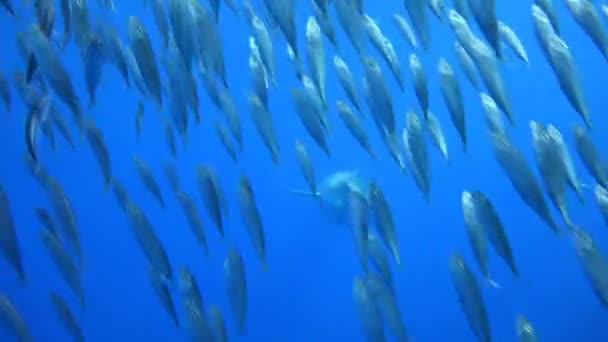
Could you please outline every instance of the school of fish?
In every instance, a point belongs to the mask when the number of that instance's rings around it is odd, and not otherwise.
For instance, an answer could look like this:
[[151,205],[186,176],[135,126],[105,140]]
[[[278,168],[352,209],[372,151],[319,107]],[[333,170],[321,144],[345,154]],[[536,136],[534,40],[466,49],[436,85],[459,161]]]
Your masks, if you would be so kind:
[[[504,177],[531,212],[555,233],[568,232],[589,285],[603,306],[608,307],[608,263],[590,233],[576,223],[569,214],[568,195],[582,199],[590,188],[608,225],[608,169],[590,134],[595,116],[589,109],[574,55],[561,33],[566,22],[578,26],[579,39],[589,39],[608,61],[608,35],[604,22],[608,6],[588,0],[562,0],[572,18],[558,18],[552,0],[514,1],[528,17],[544,59],[532,61],[516,32],[521,29],[502,21],[495,0],[405,0],[392,22],[401,36],[398,43],[383,33],[383,27],[364,10],[373,1],[355,0],[173,0],[143,0],[156,27],[145,27],[140,17],[119,12],[120,3],[109,0],[2,0],[2,22],[18,21],[17,49],[24,65],[9,78],[0,72],[0,99],[9,114],[15,107],[10,95],[15,93],[27,110],[22,130],[26,148],[22,157],[32,177],[47,196],[48,207],[33,207],[32,214],[42,226],[39,236],[59,275],[73,293],[48,292],[58,317],[75,341],[85,341],[86,332],[79,326],[79,315],[88,307],[82,270],[88,266],[77,215],[61,181],[47,171],[44,144],[50,147],[88,145],[92,163],[98,168],[104,190],[112,192],[147,263],[149,279],[140,280],[151,286],[168,318],[194,341],[228,341],[227,328],[221,308],[205,303],[194,273],[185,266],[176,267],[154,225],[115,172],[113,154],[90,112],[104,88],[103,77],[110,67],[119,74],[127,90],[138,97],[137,107],[132,109],[134,133],[138,141],[145,135],[144,120],[159,120],[163,128],[163,137],[173,161],[144,160],[140,155],[132,155],[133,169],[159,210],[177,203],[203,255],[212,259],[212,241],[221,240],[230,245],[229,207],[238,206],[241,220],[260,268],[247,270],[240,250],[234,245],[222,259],[223,277],[232,318],[239,334],[245,334],[248,316],[256,313],[248,305],[247,273],[271,272],[263,213],[258,208],[255,182],[243,171],[239,179],[227,179],[217,170],[234,165],[197,164],[190,174],[196,176],[196,189],[186,189],[174,165],[182,154],[196,153],[189,142],[198,126],[211,124],[225,154],[237,164],[249,139],[260,139],[267,150],[258,153],[260,161],[280,166],[283,154],[293,153],[308,189],[291,193],[316,199],[322,211],[350,229],[362,274],[352,276],[352,297],[359,314],[361,331],[367,341],[411,341],[397,299],[398,291],[391,268],[403,262],[400,247],[401,230],[394,222],[392,205],[376,181],[363,179],[356,170],[334,172],[319,182],[312,155],[334,156],[330,138],[334,122],[340,121],[352,137],[352,148],[361,148],[373,162],[387,154],[404,177],[411,177],[425,202],[431,205],[432,185],[429,154],[434,150],[449,164],[467,162],[450,154],[448,146],[456,144],[466,154],[474,137],[484,136]],[[457,251],[445,263],[464,317],[476,341],[492,341],[492,332],[481,286],[499,287],[488,264],[488,249],[495,251],[516,278],[520,272],[501,215],[506,214],[478,189],[463,189],[460,195],[463,224],[475,261],[473,266]],[[528,118],[512,106],[501,64],[549,65],[555,82],[570,107],[562,109],[575,123],[570,131],[561,131],[551,123]],[[246,22],[249,31],[239,35],[249,44],[248,56],[238,56],[249,68],[250,89],[231,88],[220,21],[228,14]],[[28,278],[8,195],[0,183],[0,253],[25,287]],[[285,145],[274,120],[277,114],[270,98],[286,96],[305,136],[290,138],[293,145]],[[20,341],[32,341],[28,326],[9,297],[0,292],[0,322]],[[419,57],[441,41],[433,41],[430,23],[434,16],[453,32],[448,44],[454,55],[439,57],[432,65]],[[86,89],[78,89],[61,53],[72,44],[80,52]],[[522,314],[512,319],[520,341],[538,341],[533,324]],[[526,158],[522,149],[510,136],[514,130],[528,130],[536,168]],[[482,109],[486,130],[483,134],[467,129],[470,106]],[[591,186],[580,181],[571,153],[573,149],[596,184]],[[96,15],[99,11],[117,14],[127,29],[126,35]],[[417,101],[408,108],[395,108],[394,98],[411,91]],[[301,87],[284,90],[280,81],[286,73],[296,77]],[[328,73],[336,73],[339,97],[330,99]],[[171,192],[166,193],[152,164],[161,164]],[[258,136],[243,136],[241,120],[251,120]],[[237,203],[228,203],[227,182],[238,184]],[[429,78],[437,78],[442,99],[430,97]],[[474,92],[480,103],[465,103],[464,92]],[[207,107],[214,107],[221,116],[207,121]],[[432,108],[445,106],[450,117],[439,117]],[[459,141],[448,141],[443,129],[453,129]],[[367,132],[365,121],[372,119],[378,132]],[[341,52],[351,48],[357,58],[347,60]],[[363,80],[356,80],[351,69],[363,69]],[[290,61],[290,69],[278,68],[281,57]],[[563,135],[572,135],[576,146],[567,146]],[[78,309],[69,304],[68,295],[77,299]],[[347,40],[338,41],[337,29],[342,31]],[[239,109],[240,98],[249,106]],[[161,40],[152,40],[152,30]],[[148,111],[162,113],[155,118]]]

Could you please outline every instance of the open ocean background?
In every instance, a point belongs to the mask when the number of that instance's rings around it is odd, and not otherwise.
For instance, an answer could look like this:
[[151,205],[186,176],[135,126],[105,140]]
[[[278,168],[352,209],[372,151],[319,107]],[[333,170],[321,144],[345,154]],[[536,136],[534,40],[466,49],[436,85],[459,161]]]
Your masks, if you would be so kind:
[[[477,275],[487,307],[494,341],[516,341],[515,317],[523,313],[530,319],[541,341],[608,341],[608,314],[596,298],[576,258],[572,239],[565,230],[557,236],[520,200],[496,162],[487,136],[479,94],[468,84],[453,52],[454,37],[445,17],[443,23],[427,12],[431,30],[431,49],[416,51],[427,72],[431,109],[442,122],[453,162],[449,166],[429,144],[432,185],[431,200],[428,206],[414,184],[411,174],[403,175],[388,154],[366,109],[365,127],[380,158],[372,161],[350,136],[336,113],[335,99],[346,100],[331,63],[335,51],[325,38],[329,110],[331,159],[314,145],[295,115],[289,92],[299,85],[280,33],[274,34],[278,88],[269,90],[269,105],[281,145],[280,166],[274,167],[253,125],[246,96],[251,88],[248,63],[250,29],[242,17],[238,20],[222,3],[220,19],[229,87],[236,102],[243,127],[244,150],[237,164],[223,151],[212,124],[220,116],[198,80],[202,124],[189,130],[189,146],[181,146],[174,161],[165,143],[160,115],[152,101],[146,101],[144,125],[140,142],[135,141],[134,120],[139,95],[134,87],[127,89],[115,68],[106,67],[97,95],[97,106],[88,108],[82,61],[74,44],[61,54],[88,115],[98,124],[111,153],[113,174],[122,181],[134,201],[143,209],[165,246],[175,271],[184,264],[196,275],[206,306],[214,304],[223,310],[230,341],[364,341],[362,326],[352,295],[352,279],[362,273],[349,227],[333,224],[312,199],[292,195],[288,191],[308,189],[297,164],[293,146],[296,138],[303,140],[310,151],[318,181],[336,171],[357,169],[364,178],[376,180],[390,201],[400,238],[401,266],[392,265],[398,300],[409,336],[416,341],[474,341],[452,285],[448,267],[449,255],[458,250]],[[83,279],[87,303],[84,313],[77,310],[77,302],[58,273],[39,239],[41,226],[32,209],[48,206],[47,196],[31,176],[22,158],[25,152],[24,126],[27,110],[13,90],[13,104],[10,114],[0,110],[0,180],[10,199],[28,283],[25,287],[5,260],[0,260],[0,291],[8,296],[20,311],[36,341],[66,341],[70,338],[54,311],[48,296],[50,289],[62,293],[74,309],[88,341],[186,341],[185,330],[176,328],[157,300],[148,280],[148,265],[112,192],[105,192],[102,176],[88,144],[73,130],[78,146],[72,151],[60,138],[56,152],[44,141],[40,148],[41,163],[61,182],[74,207],[81,233],[84,261]],[[529,67],[512,56],[501,68],[518,124],[509,130],[513,140],[524,152],[537,175],[528,120],[554,124],[561,131],[569,147],[582,182],[586,184],[584,205],[569,195],[572,220],[594,236],[602,251],[608,252],[608,231],[595,202],[592,189],[594,182],[575,152],[572,128],[581,122],[563,95],[535,39],[529,1],[497,1],[498,16],[515,30],[529,53]],[[461,191],[482,190],[493,202],[504,222],[521,275],[516,280],[493,251],[489,255],[491,275],[504,287],[496,290],[484,284],[475,264],[462,218]],[[594,128],[590,133],[599,149],[606,154],[608,123],[606,118],[608,73],[607,63],[570,15],[564,1],[554,1],[564,39],[574,54]],[[392,23],[393,12],[406,16],[402,1],[366,1],[366,10],[396,47],[406,81],[406,92],[400,92],[389,71],[368,42],[366,51],[378,58],[391,91],[400,133],[408,109],[420,112],[406,64],[411,50]],[[222,266],[228,247],[238,247],[244,258],[247,273],[249,304],[244,335],[239,335],[228,302]],[[440,92],[436,61],[444,56],[455,69],[464,96],[469,139],[468,152],[464,154]],[[225,218],[226,237],[221,241],[206,213],[196,187],[195,167],[210,164],[218,173],[230,207],[230,215]],[[238,179],[243,173],[250,178],[265,227],[268,270],[263,271],[243,226],[238,207]],[[204,219],[210,251],[208,258],[197,245],[161,168],[165,161],[173,161],[185,190],[193,195]],[[15,0],[20,20],[0,11],[0,69],[10,81],[13,71],[26,69],[15,45],[15,35],[36,19],[32,10]],[[163,47],[150,9],[140,1],[116,1],[116,12],[100,11],[95,1],[89,1],[94,17],[116,27],[127,43],[127,16],[138,15],[150,34],[157,53]],[[163,211],[142,186],[131,158],[136,154],[150,165],[160,183],[167,205]],[[340,25],[335,21],[341,56],[349,63],[359,87],[364,72]],[[307,1],[299,0],[296,18],[300,48],[304,52],[304,28],[311,11]],[[6,331],[0,328],[0,341],[12,341]],[[63,32],[59,8],[56,31]]]

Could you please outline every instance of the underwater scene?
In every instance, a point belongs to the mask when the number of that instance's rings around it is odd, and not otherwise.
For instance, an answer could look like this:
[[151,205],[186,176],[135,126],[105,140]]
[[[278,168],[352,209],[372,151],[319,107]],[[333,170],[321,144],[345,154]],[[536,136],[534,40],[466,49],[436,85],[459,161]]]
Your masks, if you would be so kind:
[[608,1],[585,0],[0,0],[0,341],[270,341],[283,342],[355,341],[608,342],[608,52]]

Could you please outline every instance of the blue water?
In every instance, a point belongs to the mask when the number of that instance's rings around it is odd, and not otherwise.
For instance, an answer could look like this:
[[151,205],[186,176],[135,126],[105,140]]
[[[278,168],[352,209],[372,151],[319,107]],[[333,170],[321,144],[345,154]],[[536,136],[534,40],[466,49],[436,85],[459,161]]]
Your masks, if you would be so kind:
[[[530,319],[542,341],[608,341],[608,316],[594,295],[577,262],[571,238],[565,232],[556,237],[519,198],[496,163],[487,136],[479,97],[460,70],[452,50],[454,38],[445,18],[442,24],[428,12],[432,35],[430,51],[417,51],[428,76],[432,112],[440,117],[453,161],[449,167],[429,145],[432,183],[431,202],[427,206],[409,174],[405,177],[391,160],[368,115],[365,126],[380,157],[375,162],[352,140],[332,106],[336,99],[346,100],[332,67],[333,47],[325,40],[328,73],[327,95],[333,110],[329,111],[331,159],[315,146],[295,116],[289,93],[299,83],[286,56],[284,41],[278,31],[274,36],[279,88],[270,90],[270,107],[281,144],[280,165],[275,168],[252,123],[246,96],[250,89],[248,62],[249,27],[222,4],[221,26],[230,90],[238,106],[244,133],[244,151],[237,165],[222,151],[212,122],[220,116],[198,83],[203,123],[189,132],[189,146],[181,146],[174,162],[186,191],[193,195],[204,219],[211,253],[207,259],[195,240],[163,174],[162,162],[173,160],[164,141],[162,121],[152,101],[145,102],[145,121],[141,142],[135,140],[134,119],[139,95],[134,87],[128,91],[115,68],[107,67],[97,94],[97,106],[86,111],[102,131],[111,154],[113,175],[124,183],[133,200],[144,210],[163,242],[175,270],[186,265],[197,277],[206,306],[215,305],[222,309],[231,341],[362,341],[364,332],[351,294],[352,278],[362,274],[350,230],[331,223],[312,200],[288,194],[290,189],[308,189],[296,163],[293,146],[296,138],[302,139],[310,150],[318,179],[340,170],[353,169],[378,182],[391,204],[399,232],[402,266],[393,268],[399,303],[408,332],[417,341],[474,341],[458,302],[447,270],[450,253],[460,251],[478,276],[488,311],[494,341],[516,341],[515,316],[523,313]],[[49,207],[45,194],[23,164],[25,109],[14,91],[12,111],[0,114],[0,180],[10,198],[28,282],[25,287],[5,261],[0,261],[0,291],[10,298],[23,315],[36,341],[60,341],[70,339],[54,312],[48,294],[50,290],[59,291],[67,299],[79,319],[88,341],[146,340],[151,341],[187,340],[184,330],[175,328],[148,283],[147,263],[112,192],[106,193],[99,168],[86,141],[78,139],[77,149],[71,150],[61,139],[55,152],[43,141],[40,152],[42,163],[61,181],[75,209],[81,233],[85,265],[83,280],[87,301],[86,312],[79,313],[76,300],[59,275],[42,244],[34,207]],[[594,184],[574,151],[572,125],[582,123],[564,97],[535,40],[528,1],[498,1],[498,16],[516,31],[528,52],[531,64],[527,67],[513,57],[501,67],[518,124],[509,134],[533,164],[529,119],[553,124],[561,130],[569,146],[582,182]],[[490,252],[490,270],[504,288],[495,290],[482,283],[470,249],[462,217],[460,197],[463,190],[481,190],[493,201],[507,230],[520,273],[516,280],[494,253]],[[563,1],[555,1],[563,35],[576,60],[594,128],[591,134],[600,150],[605,146],[601,139],[608,128],[605,112],[606,61],[572,18]],[[410,49],[399,36],[391,16],[396,12],[407,15],[400,1],[367,1],[366,8],[395,46],[408,84],[402,94],[382,61],[385,78],[391,89],[399,128],[403,128],[407,109],[419,110],[406,64]],[[247,268],[249,303],[245,335],[238,335],[225,290],[222,266],[228,247],[239,247]],[[211,165],[219,175],[230,205],[230,216],[226,218],[226,237],[221,241],[205,212],[195,184],[195,166]],[[456,70],[465,100],[469,149],[464,155],[438,87],[437,60],[443,55]],[[239,215],[237,191],[239,175],[250,177],[266,231],[268,270],[263,272]],[[25,69],[14,42],[15,34],[35,19],[31,10],[24,9],[21,1],[16,1],[20,21],[0,12],[2,54],[0,70],[10,79],[13,71]],[[608,252],[608,233],[595,204],[591,190],[586,189],[584,206],[570,198],[572,220],[593,234],[602,250]],[[138,15],[151,35],[157,52],[161,42],[149,7],[145,9],[140,1],[117,1],[117,12],[102,17],[117,28],[126,42],[127,16]],[[143,187],[132,162],[134,154],[147,161],[155,173],[168,203],[163,211]],[[82,62],[73,43],[62,56],[83,102],[88,104]],[[363,74],[355,53],[335,20],[341,54],[359,82]],[[298,1],[297,23],[300,51],[304,52],[304,26],[311,12],[307,1]],[[11,340],[5,331],[0,329],[0,341]],[[58,10],[57,32],[62,32],[62,19]],[[380,58],[368,43],[367,51]],[[94,18],[102,18],[100,10],[95,10]]]

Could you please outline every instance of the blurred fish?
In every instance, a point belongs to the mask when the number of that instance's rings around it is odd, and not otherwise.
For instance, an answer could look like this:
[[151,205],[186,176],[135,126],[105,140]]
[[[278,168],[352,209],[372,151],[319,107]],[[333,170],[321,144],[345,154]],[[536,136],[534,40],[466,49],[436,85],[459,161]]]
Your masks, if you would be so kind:
[[594,143],[586,131],[581,126],[575,126],[574,129],[575,144],[577,152],[583,164],[598,184],[605,188],[608,188],[608,176],[606,168],[601,156],[600,156]]
[[248,63],[252,80],[252,85],[255,93],[260,99],[263,103],[266,108],[268,108],[268,97],[267,90],[269,86],[268,76],[266,69],[261,60],[260,52],[254,37],[250,37],[250,52],[249,59]]
[[326,89],[326,70],[324,48],[321,33],[321,29],[315,18],[311,16],[307,20],[305,36],[306,42],[307,59],[309,64],[311,74],[315,85],[318,91],[324,106],[327,106]]
[[602,217],[603,218],[606,225],[607,227],[608,225],[608,192],[605,188],[598,184],[596,184],[594,188],[594,193],[596,201]]
[[525,49],[522,43],[519,38],[513,30],[513,29],[503,22],[498,20],[498,26],[499,32],[503,41],[510,47],[517,56],[519,58],[527,64],[529,64],[529,60]]
[[195,40],[194,35],[196,31],[194,28],[195,26],[195,21],[193,12],[190,4],[190,0],[169,0],[168,4],[169,8],[168,15],[176,45],[181,53],[185,65],[188,70],[191,70],[193,58],[195,54]]
[[0,252],[5,259],[17,273],[23,284],[27,281],[24,269],[16,230],[11,210],[9,199],[3,187],[0,184]]
[[535,4],[539,9],[543,11],[553,29],[556,34],[560,35],[560,27],[556,12],[551,0],[534,0]]
[[62,245],[61,241],[51,232],[47,230],[42,230],[41,235],[42,242],[50,255],[52,260],[64,281],[76,295],[79,300],[81,306],[81,310],[85,310],[85,302],[84,289],[81,280],[81,273],[66,249]]
[[87,138],[96,160],[102,172],[104,180],[105,190],[107,191],[111,185],[112,175],[112,171],[110,155],[109,151],[105,142],[104,136],[95,123],[91,121],[87,121],[85,125],[85,130]]
[[224,123],[218,120],[215,124],[216,133],[218,137],[223,148],[233,161],[237,162],[238,158],[237,153],[237,149],[230,136],[229,135],[228,129]]
[[156,25],[162,38],[164,48],[168,48],[170,37],[169,25],[164,5],[164,1],[160,0],[152,0],[152,5],[153,17]]
[[[53,0],[35,0],[34,5],[39,28],[46,38],[50,40],[53,33],[56,18],[55,3]],[[28,61],[26,72],[26,79],[29,84],[31,82],[38,66],[37,58],[34,55],[30,54]]]
[[346,63],[343,59],[338,56],[334,56],[334,66],[338,75],[338,79],[342,88],[346,94],[346,96],[352,105],[361,113],[361,107],[355,84],[355,81],[351,72]]
[[0,3],[7,12],[14,17],[16,16],[16,14],[14,10],[12,3],[11,5],[11,0],[1,0]]
[[60,223],[64,237],[67,239],[68,245],[76,255],[79,264],[82,269],[83,263],[83,259],[81,247],[80,236],[75,212],[74,208],[63,187],[59,181],[50,175],[47,175],[44,180],[44,186],[50,203]]
[[92,32],[88,36],[83,53],[83,59],[85,79],[91,104],[96,106],[96,93],[103,74],[103,68],[105,64],[106,56],[105,56],[107,48],[101,36],[96,33]]
[[[333,21],[333,19],[327,11],[327,8],[323,9],[318,3],[326,0],[310,0],[310,5],[313,11],[314,16],[321,30],[337,51],[339,48],[339,44],[337,39]],[[323,5],[327,7],[327,4]]]
[[452,68],[444,58],[440,58],[438,65],[438,69],[440,76],[440,83],[441,91],[452,120],[452,122],[458,133],[463,147],[463,151],[467,152],[467,140],[466,121],[464,108],[464,104],[459,84]]
[[439,120],[430,110],[427,114],[427,127],[432,141],[434,146],[438,149],[442,156],[449,164],[451,161],[449,155],[447,141],[445,137]]
[[535,331],[530,321],[526,317],[522,315],[518,315],[516,320],[516,324],[517,334],[520,342],[538,342],[538,339],[536,335]]
[[20,313],[8,297],[0,292],[0,321],[6,328],[12,337],[16,338],[20,342],[29,342],[34,341],[30,333],[25,321]]
[[366,132],[362,123],[358,116],[355,115],[350,107],[343,102],[339,100],[337,102],[338,112],[339,116],[351,135],[355,138],[360,146],[367,151],[370,156],[374,159],[377,157],[376,153],[372,147]]
[[397,13],[393,14],[393,20],[400,34],[406,41],[412,49],[416,50],[418,47],[418,43],[414,32],[407,20]]
[[171,292],[169,292],[169,289],[163,278],[159,273],[152,269],[148,272],[148,276],[150,280],[150,284],[154,290],[156,296],[171,319],[178,329],[180,325],[179,323],[179,319],[177,316],[177,311],[173,302],[173,298],[171,296]]
[[479,342],[487,342],[491,341],[491,332],[486,309],[480,289],[471,270],[465,262],[462,256],[455,252],[450,258],[449,266],[452,282],[456,292],[461,308],[465,315],[471,329]]
[[138,157],[136,155],[133,159],[138,175],[142,182],[145,188],[159,203],[164,209],[165,205],[162,193],[158,184],[148,164]]
[[368,244],[369,228],[368,224],[369,204],[365,195],[359,192],[351,191],[347,196],[347,201],[349,208],[352,228],[355,245],[359,261],[364,271],[368,272],[368,263],[369,259]]
[[[475,36],[465,19],[459,15],[456,11],[450,9],[449,16],[449,21],[458,41],[473,60],[486,87],[488,92],[496,102],[498,106],[505,114],[511,123],[514,124],[514,118],[510,102],[498,64],[497,55],[498,52],[492,51],[494,46],[491,47],[483,41]],[[492,2],[495,0],[487,0]]]
[[464,48],[459,42],[454,42],[454,50],[459,63],[465,74],[465,75],[471,84],[476,90],[480,90],[479,80],[474,62],[470,56]]
[[367,341],[372,342],[381,342],[386,341],[384,331],[384,323],[381,315],[374,302],[373,296],[369,289],[365,280],[359,277],[355,277],[353,280],[352,291],[352,295],[358,312],[363,324],[363,330]]
[[428,50],[430,47],[430,30],[426,13],[427,7],[427,0],[405,0],[405,7],[414,29],[417,35],[420,40],[423,49]]
[[59,232],[54,221],[53,220],[50,214],[46,209],[42,208],[37,208],[34,210],[37,217],[40,222],[44,227],[46,229],[53,234],[53,235],[58,236]]
[[203,224],[203,221],[197,209],[196,204],[194,200],[191,195],[182,191],[178,191],[176,194],[179,203],[183,211],[191,230],[195,237],[197,241],[203,249],[206,256],[209,255],[209,251],[207,239]]
[[260,59],[268,73],[271,83],[276,86],[276,66],[274,54],[274,50],[271,37],[264,23],[255,13],[248,0],[244,2],[245,10],[248,14],[248,16],[255,40],[260,53]]
[[384,34],[376,22],[372,18],[367,15],[363,15],[362,18],[363,25],[374,47],[382,57],[388,66],[401,91],[404,91],[405,87],[400,64],[399,59],[392,43]]
[[138,101],[137,109],[135,117],[135,125],[136,139],[140,139],[143,122],[144,116],[144,106],[142,101]]
[[247,281],[245,269],[245,266],[239,251],[235,248],[230,248],[224,261],[223,266],[224,277],[229,304],[237,324],[237,331],[242,334],[244,332],[245,324],[248,308],[248,300]]
[[175,194],[180,191],[181,187],[181,182],[178,174],[176,169],[175,168],[172,163],[168,162],[164,162],[163,167],[164,173],[172,191]]
[[266,266],[266,242],[264,229],[262,220],[256,201],[254,192],[249,180],[246,176],[241,176],[239,184],[239,203],[242,219],[255,250],[257,256],[265,269]]
[[496,12],[496,0],[468,0],[469,8],[480,30],[487,41],[495,52],[495,55],[500,59],[502,59],[502,52],[500,44],[500,34]]
[[296,9],[295,8],[296,2],[291,0],[287,1],[267,0],[262,0],[272,21],[279,27],[289,46],[293,49],[297,61],[300,57],[297,41],[297,32],[295,18]]
[[64,31],[64,36],[61,43],[61,48],[64,49],[66,48],[70,41],[72,36],[72,0],[60,0],[60,4],[63,20]]
[[115,10],[114,0],[100,0],[98,1],[100,6],[100,7],[104,7],[110,10]]
[[84,115],[82,111],[79,98],[75,91],[69,74],[65,68],[58,54],[51,45],[37,25],[33,25],[28,28],[26,36],[33,53],[37,60],[39,69],[44,76],[46,80],[57,95],[71,110],[78,125],[82,128],[84,121]]
[[62,296],[55,292],[51,291],[50,298],[56,313],[59,319],[64,326],[68,332],[76,342],[84,342],[84,334],[79,324],[66,301]]
[[148,91],[145,86],[141,73],[131,49],[125,46],[120,37],[115,27],[110,25],[101,25],[99,28],[100,32],[99,32],[104,42],[104,48],[105,58],[117,68],[127,88],[130,88],[131,84],[129,74],[133,74],[131,76],[136,83],[136,85],[144,97],[147,97]]
[[272,160],[275,165],[279,163],[279,155],[280,153],[278,140],[271,114],[266,110],[264,105],[260,99],[255,95],[249,95],[248,100],[252,117],[257,131],[261,137],[267,150],[270,152]]
[[131,43],[131,49],[141,73],[147,89],[155,100],[159,108],[162,108],[163,103],[162,100],[161,86],[159,70],[153,48],[148,33],[139,19],[134,16],[129,16],[129,36]]
[[305,146],[300,140],[296,140],[295,143],[296,160],[297,160],[299,167],[306,181],[309,186],[312,193],[317,193],[317,186],[315,178],[315,175],[309,153]]
[[593,2],[588,0],[565,0],[566,4],[575,20],[602,54],[607,61],[608,59],[608,37],[602,20]]
[[369,183],[368,194],[368,202],[375,225],[384,245],[390,252],[397,266],[401,264],[401,259],[399,249],[399,241],[396,227],[395,226],[391,207],[381,188],[379,186],[374,180]]
[[419,58],[414,54],[410,54],[409,63],[409,67],[411,75],[413,80],[415,93],[422,110],[425,118],[428,119],[429,101],[428,88],[427,83],[427,79],[421,62]]
[[424,128],[420,119],[415,113],[410,111],[406,115],[406,126],[403,130],[402,136],[406,154],[406,156],[416,184],[418,188],[421,192],[426,202],[430,203],[430,192],[431,188],[430,171],[428,161],[428,155],[426,141],[424,135]]
[[219,78],[222,82],[225,88],[229,88],[227,77],[225,63],[225,55],[224,46],[220,30],[218,25],[210,16],[205,7],[196,1],[191,1],[193,13],[194,22],[196,26],[201,34],[194,35],[195,42],[197,47],[196,52],[200,65],[215,77]]
[[429,0],[428,5],[429,7],[437,18],[441,21],[443,20],[443,16],[445,13],[445,5],[444,0]]
[[358,14],[353,2],[348,0],[334,0],[334,4],[339,22],[356,53],[361,59],[365,54],[364,49],[363,30],[364,30],[362,18],[360,14]]
[[532,5],[532,11],[535,27],[535,33],[542,50],[556,77],[562,91],[571,105],[584,121],[587,126],[591,128],[591,123],[579,77],[576,70],[576,65],[570,50],[566,42],[557,35],[553,30],[546,14],[539,8],[539,7]]
[[11,96],[9,83],[2,73],[0,73],[0,98],[4,103],[6,112],[9,113],[11,109]]
[[221,112],[225,116],[229,128],[240,149],[243,149],[243,144],[242,127],[238,108],[232,96],[227,88],[223,88],[219,93],[219,101]]
[[29,156],[36,162],[38,162],[38,139],[40,130],[46,123],[49,119],[48,116],[50,105],[50,95],[47,94],[40,99],[36,106],[29,111],[26,121],[25,130],[25,138]]
[[88,35],[91,30],[91,18],[88,4],[88,0],[70,0],[71,16],[71,27],[73,28],[74,36],[76,44],[79,49],[83,49],[87,41]]
[[185,325],[191,341],[213,341],[213,333],[204,315],[204,308],[195,306],[191,301],[187,300],[183,300],[183,308],[185,312],[184,315]]
[[295,111],[304,127],[309,135],[315,142],[325,153],[329,157],[331,157],[331,151],[328,145],[326,136],[321,121],[319,120],[319,116],[316,112],[315,108],[305,95],[304,93],[295,89],[292,92],[292,99]]
[[492,97],[485,93],[481,93],[480,96],[481,101],[484,112],[485,121],[489,131],[491,134],[502,135],[506,135],[506,132],[500,111]]
[[124,212],[126,212],[130,202],[131,202],[130,198],[123,184],[118,179],[114,178],[113,178],[111,182],[112,188],[119,205]]
[[580,229],[576,229],[574,232],[574,240],[576,249],[577,257],[583,269],[584,273],[591,285],[595,295],[603,307],[608,307],[608,262],[603,254],[599,250],[595,241],[588,233]]
[[557,231],[558,228],[553,219],[550,212],[539,184],[520,149],[510,141],[507,136],[500,134],[491,134],[490,136],[493,147],[496,160],[508,178],[512,186],[521,198],[552,230]]
[[208,312],[210,324],[215,334],[215,341],[220,342],[225,342],[228,340],[227,333],[224,320],[222,313],[218,307],[212,305],[209,308]]
[[130,225],[139,246],[144,253],[153,271],[157,272],[164,280],[171,280],[173,276],[171,264],[164,247],[147,218],[141,209],[131,202],[127,202],[126,212],[129,219]]
[[191,303],[194,307],[200,310],[204,315],[204,303],[201,291],[197,281],[193,273],[186,267],[182,267],[179,271],[178,287],[183,301],[187,301]]
[[371,57],[366,57],[364,60],[365,78],[368,85],[367,89],[369,93],[370,106],[373,108],[372,113],[378,122],[378,126],[383,128],[389,135],[394,135],[396,132],[395,116],[393,106],[393,101],[390,95],[389,89],[386,83],[380,67],[376,60]]
[[375,235],[370,232],[368,238],[368,250],[371,263],[373,267],[386,285],[394,295],[396,293],[394,281],[392,273],[390,266],[384,247],[379,239]]
[[366,282],[369,293],[373,299],[377,308],[396,341],[406,342],[408,341],[408,337],[400,309],[398,305],[396,296],[382,280],[380,277],[373,273],[369,273],[367,276]]

